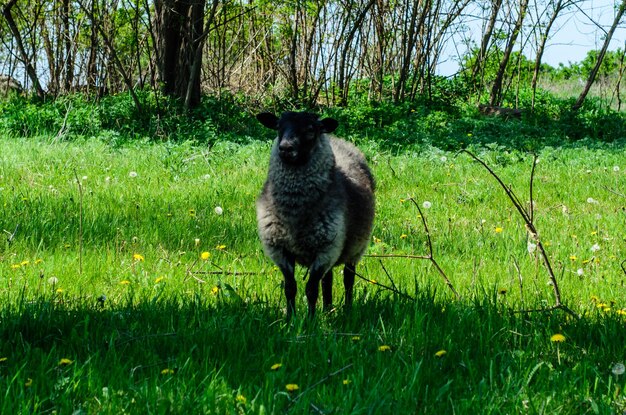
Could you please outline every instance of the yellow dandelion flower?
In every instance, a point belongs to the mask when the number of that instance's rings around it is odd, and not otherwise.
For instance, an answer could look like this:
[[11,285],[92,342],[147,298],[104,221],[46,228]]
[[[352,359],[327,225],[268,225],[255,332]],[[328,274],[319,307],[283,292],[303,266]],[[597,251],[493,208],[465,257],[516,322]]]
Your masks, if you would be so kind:
[[577,260],[577,256],[576,255],[572,255],[568,257],[570,258],[569,259],[573,261]]
[[373,236],[373,239],[374,243],[381,243],[382,241],[381,239],[375,236]]
[[440,358],[447,354],[447,351],[444,349],[440,349],[442,350],[437,351],[435,354],[436,357]]
[[34,262],[34,264],[39,264],[43,262],[43,260],[41,259],[36,259]]
[[296,384],[287,384],[285,387],[288,392],[294,392],[298,390],[299,390],[299,386]]
[[0,363],[7,361],[9,359],[6,357],[1,357],[0,359]]
[[123,280],[118,283],[121,285],[129,285],[130,283],[130,281],[128,280]]
[[214,295],[218,294],[218,293],[220,289],[220,287],[219,286],[215,286],[211,289],[211,293]]
[[373,284],[377,284],[377,281],[372,279],[373,280],[369,280],[370,283]]
[[565,336],[559,333],[552,335],[550,339],[551,342],[558,342],[556,343],[564,342],[566,338],[565,337]]
[[382,352],[391,351],[391,347],[388,345],[382,345],[378,347],[378,350]]
[[235,399],[237,403],[244,405],[247,403],[247,400],[245,396],[241,394],[238,394]]
[[620,309],[615,312],[619,315],[626,315],[626,309]]
[[26,382],[24,384],[25,387],[31,387],[33,382],[32,378],[28,378]]
[[29,261],[27,260],[25,260],[20,263],[21,266],[25,266],[29,264]]
[[606,303],[600,302],[602,303],[597,303],[596,306],[598,308],[604,308],[608,306]]
[[59,366],[65,366],[69,365],[73,363],[73,361],[67,358],[62,358],[58,363]]
[[599,297],[595,295],[592,295],[590,298],[591,301],[595,303],[596,302],[600,301]]
[[351,339],[354,342],[360,341],[361,340],[360,336],[352,336]]
[[207,260],[209,259],[210,255],[210,253],[205,251],[206,252],[202,252],[200,256],[202,260],[206,261]]
[[592,236],[597,235],[597,231],[593,231],[589,234]]
[[216,248],[218,250],[225,250],[226,246],[227,245],[219,244],[221,245],[217,245]]
[[189,209],[189,214],[190,216],[195,217],[196,213],[195,209]]
[[405,239],[409,236],[406,234],[402,234],[401,236],[400,234],[400,239]]
[[507,294],[507,292],[508,292],[506,288],[501,288],[498,290],[498,294],[503,295]]
[[592,261],[591,260],[591,259],[586,259],[582,261],[583,264],[587,264]]
[[174,370],[170,368],[166,368],[161,371],[162,376],[163,375],[170,375],[174,374]]
[[496,227],[495,230],[496,233],[500,233],[503,232],[503,228],[501,227]]
[[13,264],[12,266],[11,264],[11,269],[18,269],[22,266],[19,264]]
[[144,261],[145,258],[140,254],[138,253],[134,253],[133,255],[133,259],[136,261]]
[[348,385],[353,382],[349,379],[345,379],[342,381],[343,385]]
[[57,294],[62,294],[64,291],[65,290],[61,288],[57,288],[56,291]]
[[283,366],[282,363],[277,363],[273,364],[270,368],[272,371],[276,371],[282,367]]
[[161,277],[157,277],[155,280],[155,284],[157,284],[163,281],[165,278],[164,276],[159,276]]

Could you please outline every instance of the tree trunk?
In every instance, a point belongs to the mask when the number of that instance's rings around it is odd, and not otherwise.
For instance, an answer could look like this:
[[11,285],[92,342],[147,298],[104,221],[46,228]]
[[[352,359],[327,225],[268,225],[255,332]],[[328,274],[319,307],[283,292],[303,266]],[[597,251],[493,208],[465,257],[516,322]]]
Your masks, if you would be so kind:
[[17,0],[11,0],[2,8],[2,13],[7,23],[16,43],[21,61],[25,65],[27,74],[33,84],[36,93],[39,98],[45,98],[45,92],[42,87],[34,67],[25,49],[20,32],[14,19],[11,13],[12,7],[16,4]]
[[577,111],[582,105],[596,77],[605,55],[607,49],[614,33],[626,9],[626,0],[623,0],[619,7],[612,25],[605,38],[605,40],[594,67],[591,72],[583,90],[575,103],[572,107],[572,110]]
[[201,93],[199,72],[201,68],[202,48],[204,41],[204,8],[207,0],[156,0],[155,5],[155,10],[157,14],[157,40],[160,60],[158,64],[160,78],[163,84],[163,92],[168,95],[179,98],[188,109],[199,105]]
[[482,38],[481,45],[472,71],[471,80],[472,85],[476,85],[478,76],[482,72],[485,62],[490,40],[493,33],[499,12],[502,4],[502,0],[492,0],[492,5],[490,18]]
[[549,19],[544,31],[541,35],[539,43],[537,48],[537,52],[534,65],[533,76],[531,83],[532,94],[531,107],[534,111],[535,103],[536,91],[541,63],[545,48],[551,29],[559,14],[565,6],[562,0],[558,0],[555,4],[553,12]]
[[493,84],[490,99],[490,105],[496,106],[501,104],[502,86],[505,72],[519,33],[521,29],[529,1],[527,0],[521,0],[519,14],[511,35],[508,41]]

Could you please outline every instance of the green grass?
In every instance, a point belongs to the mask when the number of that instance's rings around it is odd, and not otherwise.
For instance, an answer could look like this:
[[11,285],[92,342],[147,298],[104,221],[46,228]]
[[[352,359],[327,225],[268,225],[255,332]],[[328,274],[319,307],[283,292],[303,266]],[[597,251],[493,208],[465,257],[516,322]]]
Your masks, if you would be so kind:
[[[520,312],[554,305],[549,279],[539,258],[528,252],[523,222],[492,177],[468,157],[430,148],[391,154],[369,141],[359,143],[370,159],[378,183],[376,224],[369,254],[426,255],[426,236],[416,209],[406,198],[432,202],[424,211],[433,242],[435,257],[462,297],[454,297],[430,262],[416,259],[365,257],[357,271],[367,279],[395,286],[412,300],[364,280],[357,280],[355,306],[349,315],[340,307],[343,290],[337,277],[334,312],[319,315],[313,324],[304,321],[303,270],[299,270],[298,319],[286,324],[280,273],[264,255],[256,234],[254,203],[266,173],[269,143],[200,145],[140,142],[114,146],[96,138],[66,142],[43,138],[0,138],[0,229],[5,231],[0,246],[0,413],[14,413],[434,413],[613,413],[625,410],[624,377],[612,373],[615,364],[624,362],[626,296],[621,262],[626,259],[626,156],[621,146],[542,148],[534,186],[536,224],[554,267],[566,305],[582,316],[579,320],[562,311]],[[532,156],[494,146],[474,150],[527,202]],[[550,341],[554,333],[563,333],[565,341],[559,344]],[[287,392],[286,384],[298,384],[299,391]]]

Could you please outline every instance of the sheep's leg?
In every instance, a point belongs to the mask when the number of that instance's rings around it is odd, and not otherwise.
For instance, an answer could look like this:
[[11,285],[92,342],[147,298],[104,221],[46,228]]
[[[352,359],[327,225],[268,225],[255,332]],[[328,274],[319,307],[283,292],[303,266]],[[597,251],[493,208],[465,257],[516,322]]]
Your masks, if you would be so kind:
[[332,288],[333,278],[332,267],[322,279],[322,291],[324,311],[327,312],[332,309]]
[[315,313],[316,305],[319,294],[319,288],[320,282],[325,275],[325,271],[323,268],[312,266],[310,270],[310,276],[305,288],[308,304],[309,317],[314,317]]
[[284,290],[287,303],[287,318],[289,321],[295,312],[295,301],[297,290],[297,286],[295,278],[295,258],[287,254],[278,264],[284,278]]
[[346,264],[344,268],[344,277],[345,299],[345,306],[348,310],[351,308],[353,300],[353,289],[355,277],[355,270],[356,264]]

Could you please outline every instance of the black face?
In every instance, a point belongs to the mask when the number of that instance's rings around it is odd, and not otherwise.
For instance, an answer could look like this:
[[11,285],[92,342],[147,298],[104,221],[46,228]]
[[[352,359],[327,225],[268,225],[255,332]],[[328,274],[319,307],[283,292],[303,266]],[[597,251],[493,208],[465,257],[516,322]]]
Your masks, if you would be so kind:
[[282,161],[288,164],[297,165],[301,165],[306,163],[321,134],[325,133],[329,133],[335,130],[338,124],[334,119],[327,118],[320,121],[317,115],[307,112],[284,112],[279,119],[272,114],[264,113],[257,115],[257,119],[266,127],[274,129],[278,131],[278,145],[279,155]]

